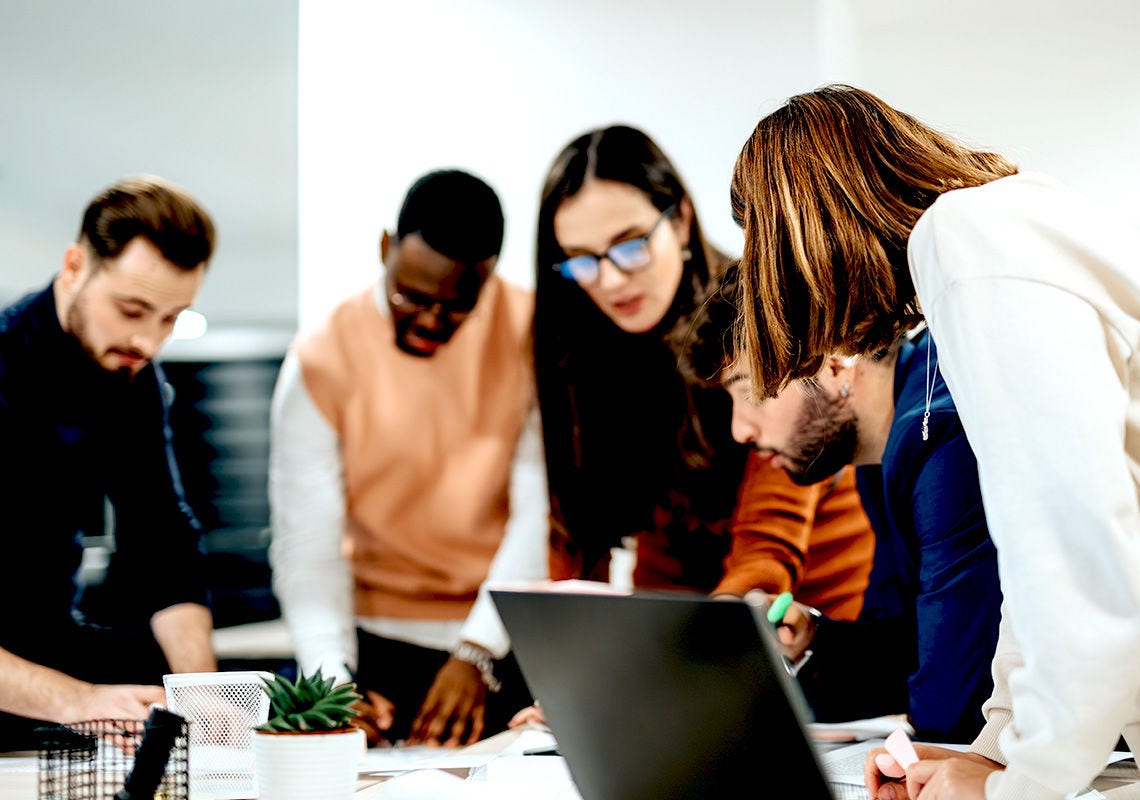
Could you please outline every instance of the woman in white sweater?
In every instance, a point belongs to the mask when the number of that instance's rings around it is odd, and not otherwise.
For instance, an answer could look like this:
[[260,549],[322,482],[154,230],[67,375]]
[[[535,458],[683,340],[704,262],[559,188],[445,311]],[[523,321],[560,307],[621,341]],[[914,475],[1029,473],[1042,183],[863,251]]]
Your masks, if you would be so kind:
[[1059,798],[1084,788],[1102,768],[1122,733],[1133,749],[1140,744],[1140,357],[1140,236],[1135,222],[1116,219],[1046,176],[1022,173],[1002,156],[974,151],[853,87],[831,86],[795,97],[761,120],[738,157],[732,185],[734,213],[745,234],[740,290],[753,300],[742,307],[739,351],[752,360],[757,397],[771,396],[788,381],[811,376],[830,353],[874,353],[920,319],[927,320],[941,357],[927,381],[946,380],[978,460],[986,515],[997,551],[1004,599],[1002,630],[994,662],[995,692],[984,708],[987,724],[967,755],[920,745],[922,761],[908,769],[906,783],[890,783],[870,767],[867,785],[877,797]]

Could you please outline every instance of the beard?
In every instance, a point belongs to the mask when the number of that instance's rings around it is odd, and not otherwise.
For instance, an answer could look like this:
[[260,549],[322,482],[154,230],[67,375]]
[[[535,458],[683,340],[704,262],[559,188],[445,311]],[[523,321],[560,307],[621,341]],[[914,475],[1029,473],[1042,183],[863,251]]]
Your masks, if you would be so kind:
[[[127,347],[112,347],[101,350],[91,341],[88,307],[86,293],[81,289],[70,306],[66,318],[67,331],[79,344],[92,360],[106,372],[120,378],[125,381],[130,381],[148,362],[145,355],[133,348]],[[105,364],[104,357],[115,352],[123,353],[143,359],[138,367],[122,366],[110,367]]]
[[788,465],[785,469],[793,482],[803,486],[813,485],[829,478],[854,461],[857,444],[857,429],[855,416],[847,407],[845,397],[828,398],[815,386],[810,392],[801,414],[796,434],[780,454]]

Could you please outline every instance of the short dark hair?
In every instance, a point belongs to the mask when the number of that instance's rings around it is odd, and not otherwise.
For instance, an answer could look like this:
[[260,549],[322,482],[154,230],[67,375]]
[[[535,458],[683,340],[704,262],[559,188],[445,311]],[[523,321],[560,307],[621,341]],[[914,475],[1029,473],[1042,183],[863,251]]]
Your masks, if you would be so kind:
[[474,264],[500,254],[504,232],[504,217],[500,201],[496,193],[486,182],[471,174],[457,169],[444,169],[428,173],[417,179],[407,192],[398,217],[397,238],[401,239],[408,235],[417,234],[435,251],[464,264]]
[[84,213],[78,240],[89,245],[100,260],[118,257],[131,240],[139,236],[146,238],[160,251],[165,259],[184,269],[191,270],[209,261],[215,244],[215,229],[211,217],[198,201],[181,188],[157,176],[141,175],[126,178],[104,189],[91,200]]

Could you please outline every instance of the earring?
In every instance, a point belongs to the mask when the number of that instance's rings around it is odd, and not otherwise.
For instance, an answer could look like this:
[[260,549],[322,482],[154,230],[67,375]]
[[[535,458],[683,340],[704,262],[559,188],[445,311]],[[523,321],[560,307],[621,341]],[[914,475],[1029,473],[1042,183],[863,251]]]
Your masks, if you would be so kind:
[[682,259],[687,262],[692,259],[692,253],[691,249],[687,247],[683,247],[681,251]]
[[841,398],[847,398],[850,393],[850,388],[849,384],[845,383],[840,389],[839,394]]

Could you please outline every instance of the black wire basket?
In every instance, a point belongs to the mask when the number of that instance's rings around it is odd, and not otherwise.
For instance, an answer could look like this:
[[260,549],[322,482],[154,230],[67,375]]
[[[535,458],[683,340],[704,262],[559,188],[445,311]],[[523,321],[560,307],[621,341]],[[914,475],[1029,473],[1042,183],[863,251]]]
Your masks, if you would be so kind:
[[[95,720],[39,728],[40,744],[38,752],[38,800],[115,800],[123,795],[125,785],[135,766],[135,755],[143,740],[146,722],[141,720]],[[163,800],[189,800],[187,724],[183,720],[174,737],[173,746],[153,797]]]

